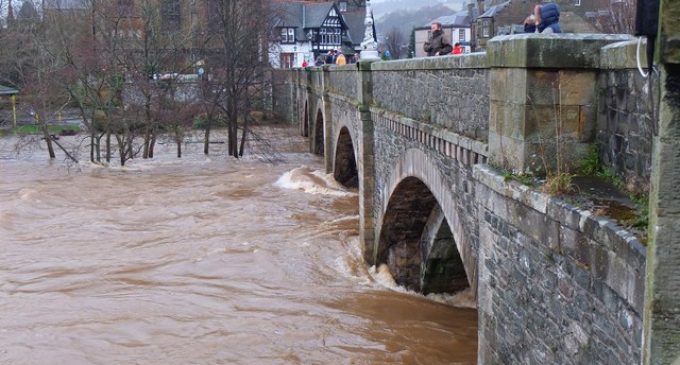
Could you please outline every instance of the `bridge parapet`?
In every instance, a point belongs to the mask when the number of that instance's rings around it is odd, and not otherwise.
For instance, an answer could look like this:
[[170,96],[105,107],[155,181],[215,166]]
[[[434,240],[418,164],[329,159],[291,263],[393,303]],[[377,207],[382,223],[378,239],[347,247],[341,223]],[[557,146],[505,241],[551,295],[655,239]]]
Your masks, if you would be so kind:
[[342,96],[349,100],[356,102],[358,102],[359,97],[358,82],[359,73],[357,64],[350,64],[352,65],[336,66],[332,66],[328,68],[325,77],[326,88],[327,92]]
[[[600,50],[606,45],[631,39],[631,36],[617,35],[583,34],[566,35],[556,34],[525,34],[496,37],[489,42],[488,60],[491,71],[489,90],[491,103],[489,122],[489,139],[492,164],[517,172],[541,172],[554,169],[559,164],[568,169],[588,154],[595,133],[597,110],[596,80],[600,63]],[[554,156],[563,156],[562,161],[557,162]]]
[[488,82],[489,70],[484,52],[467,55],[380,62],[371,65],[373,81],[373,106],[396,113],[421,123],[436,126],[475,140],[486,142],[488,134],[489,101]]

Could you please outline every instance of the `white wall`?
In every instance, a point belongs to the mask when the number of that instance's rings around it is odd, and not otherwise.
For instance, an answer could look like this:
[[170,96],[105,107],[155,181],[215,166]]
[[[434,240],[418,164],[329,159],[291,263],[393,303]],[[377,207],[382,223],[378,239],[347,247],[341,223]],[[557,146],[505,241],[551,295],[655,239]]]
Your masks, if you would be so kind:
[[299,42],[295,44],[278,44],[280,43],[273,44],[270,50],[270,64],[275,68],[280,68],[280,53],[291,53],[295,54],[295,58],[294,67],[302,67],[302,64],[305,58],[310,65],[314,65],[314,56],[312,51],[311,42]]

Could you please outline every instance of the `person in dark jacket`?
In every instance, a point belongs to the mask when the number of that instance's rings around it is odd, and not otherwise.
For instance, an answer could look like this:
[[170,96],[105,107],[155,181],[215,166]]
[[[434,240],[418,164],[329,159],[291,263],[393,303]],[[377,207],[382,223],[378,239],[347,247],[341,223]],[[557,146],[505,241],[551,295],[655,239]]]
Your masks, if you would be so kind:
[[428,56],[434,56],[445,55],[451,53],[452,47],[449,39],[443,34],[442,27],[441,23],[436,22],[431,25],[431,35],[427,42],[425,42],[424,46],[424,50]]
[[559,23],[560,13],[559,6],[554,3],[548,3],[543,5],[536,5],[534,9],[534,14],[531,15],[526,19],[524,24],[525,32],[530,33],[561,33],[561,28]]

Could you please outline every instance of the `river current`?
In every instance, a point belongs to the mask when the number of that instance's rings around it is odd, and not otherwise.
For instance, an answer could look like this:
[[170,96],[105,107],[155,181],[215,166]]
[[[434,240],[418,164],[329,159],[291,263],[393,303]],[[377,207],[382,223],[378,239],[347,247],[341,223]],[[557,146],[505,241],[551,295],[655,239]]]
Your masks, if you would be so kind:
[[469,364],[477,362],[477,314],[468,295],[424,297],[397,287],[384,269],[368,269],[362,258],[358,234],[358,199],[356,191],[347,190],[323,173],[321,158],[304,152],[304,142],[293,130],[271,128],[264,130],[280,152],[274,165],[266,153],[252,154],[241,160],[225,158],[222,145],[214,145],[211,157],[202,156],[200,144],[186,146],[184,159],[173,158],[173,145],[160,145],[155,160],[132,160],[127,167],[103,167],[87,163],[68,165],[61,160],[50,162],[42,149],[25,148],[17,154],[14,139],[0,140],[0,365],[53,364]]

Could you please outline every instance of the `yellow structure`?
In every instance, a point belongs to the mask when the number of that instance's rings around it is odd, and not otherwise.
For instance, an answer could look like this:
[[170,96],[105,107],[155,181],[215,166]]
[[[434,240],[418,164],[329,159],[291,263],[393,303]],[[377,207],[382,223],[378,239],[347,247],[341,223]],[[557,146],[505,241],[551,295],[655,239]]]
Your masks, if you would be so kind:
[[18,90],[0,85],[0,97],[9,96],[11,101],[12,107],[12,124],[13,128],[16,128],[17,124],[16,101],[16,95],[18,94]]

